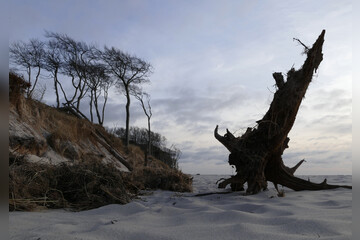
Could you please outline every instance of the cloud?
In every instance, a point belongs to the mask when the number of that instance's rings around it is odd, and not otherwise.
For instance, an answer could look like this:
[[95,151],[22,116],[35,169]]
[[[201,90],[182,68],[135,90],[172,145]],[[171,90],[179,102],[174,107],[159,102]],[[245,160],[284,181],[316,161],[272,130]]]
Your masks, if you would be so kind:
[[183,148],[186,152],[182,157],[182,162],[195,162],[199,161],[203,162],[204,160],[205,159],[209,161],[213,161],[217,162],[226,163],[227,161],[227,153],[226,155],[227,150],[222,147],[220,145],[216,147],[208,147],[196,148],[198,147]]
[[[116,47],[149,61],[154,67],[151,84],[145,88],[152,96],[151,104],[153,111],[152,124],[153,130],[165,136],[170,143],[174,143],[184,152],[179,164],[184,170],[229,174],[231,170],[227,163],[227,151],[213,136],[214,127],[219,123],[221,132],[226,128],[239,135],[263,116],[271,103],[274,81],[271,74],[276,71],[286,72],[293,66],[298,69],[306,56],[301,55],[302,47],[292,40],[293,36],[311,45],[322,29],[326,29],[324,49],[324,59],[310,86],[299,112],[295,125],[290,133],[291,147],[287,151],[294,160],[304,154],[325,168],[313,168],[323,173],[335,171],[322,161],[321,155],[333,160],[334,167],[340,167],[341,159],[345,159],[343,171],[348,173],[352,170],[347,160],[351,138],[351,89],[352,75],[351,62],[352,58],[351,37],[352,32],[351,1],[304,1],[295,3],[272,1],[232,1],[220,2],[215,0],[190,2],[128,0],[124,1],[30,1],[11,1],[13,10],[10,21],[10,41],[28,39],[34,37],[42,38],[45,30],[64,33],[78,40]],[[105,124],[111,127],[125,126],[125,98],[120,94],[112,92],[106,109]],[[146,126],[146,119],[136,100],[131,101],[131,125]],[[52,85],[48,85],[51,98]],[[309,173],[314,170],[304,167]]]
[[352,163],[351,152],[348,148],[347,151],[337,151],[323,150],[303,151],[287,153],[285,152],[283,156],[283,159],[286,166],[292,167],[302,159],[306,160],[297,171],[296,174],[300,175],[305,174],[314,174],[318,175],[325,174],[336,174],[334,175],[343,174],[351,174],[351,169]]
[[338,112],[342,110],[346,110],[348,112],[351,108],[352,102],[351,93],[347,88],[347,90],[339,88],[335,88],[337,89],[320,89],[316,91],[313,93],[314,97],[312,98],[314,102],[312,106],[316,111],[321,110],[331,111],[334,112]]
[[231,92],[227,95],[201,96],[197,96],[191,89],[183,92],[178,96],[174,98],[162,99],[158,99],[154,100],[154,106],[157,106],[159,110],[156,112],[159,114],[165,114],[173,117],[175,122],[178,124],[184,124],[188,125],[194,123],[207,123],[220,121],[220,113],[226,111],[233,111],[236,106],[244,104],[247,99],[243,91],[232,93]]

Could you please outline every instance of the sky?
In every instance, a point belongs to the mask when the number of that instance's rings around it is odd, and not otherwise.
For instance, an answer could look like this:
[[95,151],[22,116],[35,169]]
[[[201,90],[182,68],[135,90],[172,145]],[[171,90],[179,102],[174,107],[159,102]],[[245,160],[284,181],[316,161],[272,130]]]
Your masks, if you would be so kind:
[[[303,47],[292,38],[297,38],[309,46],[313,44],[323,29],[327,30],[323,49],[324,59],[315,75],[300,108],[295,124],[289,135],[290,139],[289,147],[283,155],[285,165],[292,166],[302,159],[307,161],[298,169],[297,174],[352,174],[351,146],[352,134],[352,1],[319,0],[315,1],[284,1],[278,0],[254,1],[216,1],[208,0],[188,1],[142,0],[116,1],[106,0],[38,1],[15,0],[10,3],[11,13],[9,23],[9,42],[34,38],[43,39],[45,30],[67,34],[77,40],[104,46],[113,46],[150,62],[153,67],[153,73],[150,77],[151,83],[143,87],[151,96],[152,113],[152,130],[160,133],[167,138],[168,146],[173,144],[183,152],[178,165],[184,173],[217,174],[235,174],[234,170],[227,162],[229,152],[213,136],[214,127],[219,124],[219,133],[224,134],[227,128],[238,137],[249,127],[254,127],[266,112],[275,92],[273,72],[286,72],[292,67],[299,69],[306,57],[302,55]],[[109,127],[125,127],[125,97],[113,90],[108,103],[104,124]],[[146,127],[146,118],[139,104],[133,98],[130,119],[131,126]],[[55,99],[51,83],[48,83],[45,101],[52,105]],[[47,84],[45,76],[41,84]]]

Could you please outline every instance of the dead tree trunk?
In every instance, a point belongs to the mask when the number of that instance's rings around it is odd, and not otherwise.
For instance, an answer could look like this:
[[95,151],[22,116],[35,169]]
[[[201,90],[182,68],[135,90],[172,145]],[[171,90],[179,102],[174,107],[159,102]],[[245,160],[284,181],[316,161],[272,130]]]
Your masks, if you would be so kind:
[[263,118],[257,122],[257,127],[248,129],[241,137],[236,137],[228,131],[224,136],[218,135],[218,126],[216,126],[214,133],[216,139],[220,141],[230,152],[229,159],[229,164],[236,166],[236,175],[219,183],[219,188],[224,188],[230,183],[232,190],[243,190],[243,184],[247,182],[248,186],[246,194],[255,194],[267,188],[267,181],[272,181],[275,185],[280,184],[296,191],[303,190],[313,190],[330,189],[340,187],[352,188],[350,186],[328,185],[325,179],[323,183],[318,184],[295,177],[293,174],[303,161],[292,168],[286,167],[283,162],[282,157],[283,152],[288,146],[289,138],[287,137],[293,125],[302,100],[311,81],[314,73],[318,68],[323,58],[322,49],[324,40],[325,30],[323,30],[321,34],[311,48],[306,49],[307,57],[303,65],[299,70],[291,69],[287,74],[286,83],[282,74],[278,72],[273,74],[278,90],[275,92],[273,100],[267,112]]

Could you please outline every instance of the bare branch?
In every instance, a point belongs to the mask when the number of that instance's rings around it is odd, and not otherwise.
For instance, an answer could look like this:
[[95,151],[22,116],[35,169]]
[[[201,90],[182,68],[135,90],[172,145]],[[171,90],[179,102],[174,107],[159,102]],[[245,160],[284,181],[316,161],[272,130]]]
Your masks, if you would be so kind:
[[303,54],[307,54],[310,49],[308,46],[303,43],[298,39],[297,38],[293,38],[293,41],[296,41],[304,47],[304,51]]

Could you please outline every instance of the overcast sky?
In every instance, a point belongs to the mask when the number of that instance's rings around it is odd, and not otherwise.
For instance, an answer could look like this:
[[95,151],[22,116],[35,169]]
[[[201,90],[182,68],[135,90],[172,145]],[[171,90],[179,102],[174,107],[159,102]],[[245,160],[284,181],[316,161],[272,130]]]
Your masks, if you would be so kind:
[[[115,0],[30,1],[12,0],[9,33],[11,42],[33,38],[43,38],[45,30],[67,34],[77,40],[116,47],[150,62],[154,68],[150,85],[144,87],[150,93],[153,112],[152,129],[166,137],[169,145],[174,144],[183,152],[178,166],[186,173],[233,174],[234,170],[227,164],[228,152],[213,136],[214,127],[218,124],[221,135],[227,128],[236,135],[240,135],[249,127],[255,126],[255,121],[261,119],[269,107],[275,90],[272,72],[286,72],[292,67],[300,68],[306,56],[301,55],[303,48],[292,38],[299,38],[304,43],[311,46],[323,29],[327,29],[323,48],[324,58],[307,92],[290,135],[290,148],[286,150],[283,157],[286,165],[292,166],[305,157],[306,161],[298,170],[297,174],[351,174],[352,108],[352,1],[324,0],[310,1],[239,1],[215,1]],[[110,97],[106,113],[105,125],[121,127],[125,126],[125,97],[114,92]],[[133,99],[131,111],[131,125],[146,127],[146,118],[137,102]],[[49,105],[54,102],[52,88],[49,83],[45,100]]]

